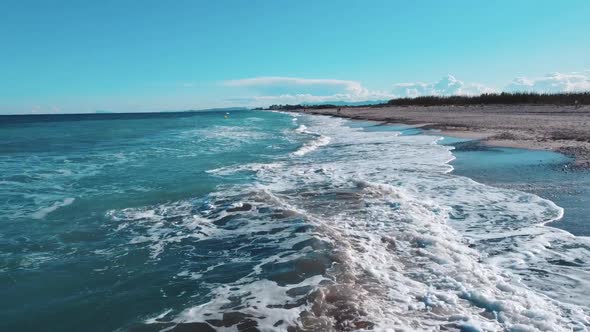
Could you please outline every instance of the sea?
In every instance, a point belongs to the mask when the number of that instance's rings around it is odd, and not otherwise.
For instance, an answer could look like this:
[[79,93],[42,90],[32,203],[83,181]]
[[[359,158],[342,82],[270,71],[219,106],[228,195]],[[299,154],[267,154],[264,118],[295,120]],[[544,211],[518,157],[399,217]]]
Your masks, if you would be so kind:
[[590,325],[590,246],[588,221],[590,177],[585,173],[571,169],[571,159],[557,153],[487,147],[410,127],[306,114],[263,111],[214,111],[134,114],[0,116],[0,331],[11,331],[547,331],[589,331]]

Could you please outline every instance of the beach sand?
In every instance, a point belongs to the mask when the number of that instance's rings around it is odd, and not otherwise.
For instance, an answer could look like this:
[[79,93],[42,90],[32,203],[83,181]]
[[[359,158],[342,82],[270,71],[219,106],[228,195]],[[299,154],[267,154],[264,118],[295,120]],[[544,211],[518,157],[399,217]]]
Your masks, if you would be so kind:
[[307,110],[308,113],[330,115],[362,120],[384,121],[390,123],[400,123],[414,125],[425,129],[440,130],[443,134],[451,136],[475,139],[479,139],[485,144],[507,147],[550,150],[563,153],[575,157],[575,167],[590,168],[590,106],[577,107],[571,106],[541,105],[479,105],[477,106],[435,106],[425,107],[421,106],[391,107],[341,108],[340,114],[336,109],[315,109]]

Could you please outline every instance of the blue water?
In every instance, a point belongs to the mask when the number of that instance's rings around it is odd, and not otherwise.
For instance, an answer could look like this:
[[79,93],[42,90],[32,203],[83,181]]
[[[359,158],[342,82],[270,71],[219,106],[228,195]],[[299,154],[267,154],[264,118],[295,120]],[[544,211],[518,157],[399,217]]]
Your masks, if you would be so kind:
[[[183,269],[199,271],[226,261],[230,251],[248,245],[249,240],[211,241],[193,249],[189,238],[168,244],[168,250],[154,259],[153,243],[129,243],[152,226],[134,225],[117,232],[119,225],[107,212],[125,208],[152,206],[168,202],[173,209],[187,199],[191,209],[198,210],[207,207],[207,195],[218,186],[251,181],[246,177],[220,177],[208,174],[207,170],[235,164],[266,161],[295,149],[299,143],[287,140],[282,131],[293,126],[290,116],[265,113],[232,112],[230,120],[225,120],[222,113],[111,115],[3,118],[0,123],[0,259],[1,323],[7,330],[20,331],[48,330],[61,331],[71,330],[104,331],[139,322],[142,317],[169,307],[201,302],[200,296],[206,296],[196,283],[175,277]],[[182,231],[184,221],[167,215],[167,221],[174,224],[153,231],[162,233],[163,239],[175,236],[175,232]],[[244,266],[228,264],[218,268],[212,274],[228,279],[238,278]],[[223,227],[241,227],[228,224]]]
[[454,172],[494,186],[516,189],[533,193],[551,200],[564,208],[564,217],[550,225],[566,230],[574,235],[585,236],[590,236],[590,174],[586,171],[572,168],[572,159],[556,152],[483,146],[474,141],[456,140],[447,137],[441,143],[454,145],[458,148],[453,152],[457,159],[450,163],[455,167]]
[[541,186],[535,179],[544,171],[557,183],[574,179],[559,169],[568,162],[561,155],[510,150],[452,149],[437,137],[426,135],[416,128],[317,116],[235,110],[226,117],[225,112],[204,112],[0,117],[0,331],[341,331],[402,329],[409,330],[503,330],[525,326],[531,330],[588,330],[590,313],[586,294],[590,289],[590,241],[541,225],[560,218],[565,206],[564,228],[580,235],[586,234],[572,211],[585,201],[585,192],[561,201],[547,195],[555,186]]

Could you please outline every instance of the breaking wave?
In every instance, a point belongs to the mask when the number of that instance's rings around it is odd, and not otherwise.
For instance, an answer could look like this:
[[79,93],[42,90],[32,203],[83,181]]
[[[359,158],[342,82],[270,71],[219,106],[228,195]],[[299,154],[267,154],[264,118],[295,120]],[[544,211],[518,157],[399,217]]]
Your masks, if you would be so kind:
[[[418,330],[479,331],[587,331],[590,324],[588,304],[590,241],[543,224],[561,218],[563,210],[552,202],[524,192],[491,187],[451,173],[452,148],[436,144],[439,138],[425,135],[402,136],[394,132],[372,132],[346,126],[347,120],[316,116],[299,116],[293,121],[302,122],[291,134],[309,136],[309,140],[293,153],[267,164],[256,163],[212,169],[209,173],[216,176],[248,174],[257,180],[252,184],[220,186],[217,191],[204,198],[149,207],[109,211],[108,216],[118,225],[117,232],[127,233],[133,244],[149,249],[154,260],[166,255],[183,255],[190,258],[176,277],[189,278],[205,288],[203,301],[179,310],[170,309],[147,318],[144,323],[171,330],[184,327],[199,330],[324,331],[374,330],[379,331]],[[194,265],[190,259],[201,260],[207,264]]]

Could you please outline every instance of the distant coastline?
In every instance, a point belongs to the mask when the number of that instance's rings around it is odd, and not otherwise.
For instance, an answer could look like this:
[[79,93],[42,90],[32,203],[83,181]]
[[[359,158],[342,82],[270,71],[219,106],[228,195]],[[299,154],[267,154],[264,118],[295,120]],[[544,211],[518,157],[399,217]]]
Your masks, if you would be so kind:
[[373,107],[377,108],[391,106],[447,106],[516,105],[570,105],[575,106],[590,105],[590,91],[586,92],[541,93],[529,92],[519,92],[511,93],[507,92],[497,93],[486,93],[479,95],[466,96],[462,95],[440,96],[424,96],[397,98],[386,101],[376,101],[354,102],[350,103],[342,102],[330,102],[318,104],[298,104],[272,105],[267,108],[256,108],[256,110],[296,110],[304,108],[307,109],[325,109],[343,107]]
[[439,131],[444,134],[451,136],[479,139],[485,144],[497,146],[549,150],[560,152],[575,158],[574,167],[590,169],[590,93],[536,94],[526,94],[503,94],[468,97],[461,96],[443,97],[427,97],[394,99],[385,104],[356,107],[335,107],[331,105],[301,106],[294,108],[283,106],[283,110],[297,111],[356,119],[408,124],[427,129]]

